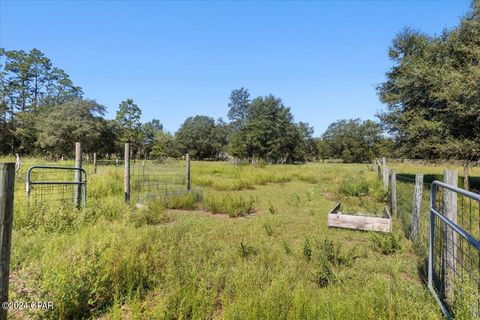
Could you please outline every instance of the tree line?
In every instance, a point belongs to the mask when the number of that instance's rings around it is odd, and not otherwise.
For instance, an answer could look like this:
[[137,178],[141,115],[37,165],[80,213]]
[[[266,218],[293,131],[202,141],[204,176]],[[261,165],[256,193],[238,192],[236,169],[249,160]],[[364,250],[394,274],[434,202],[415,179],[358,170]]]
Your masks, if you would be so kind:
[[[158,118],[145,123],[141,122],[141,109],[130,97],[119,104],[114,120],[105,118],[106,108],[95,101],[84,97],[81,87],[76,86],[64,70],[54,66],[49,58],[36,48],[28,52],[0,49],[0,55],[2,63],[0,71],[0,126],[1,130],[0,153],[44,156],[52,158],[69,157],[73,154],[73,142],[82,141],[85,153],[96,152],[101,155],[121,156],[125,142],[130,142],[134,157],[144,158],[180,157],[188,152],[193,159],[225,159],[230,156],[254,161],[263,160],[272,163],[290,163],[334,157],[341,157],[350,162],[367,160],[369,156],[375,156],[378,149],[376,145],[382,139],[379,125],[371,121],[361,123],[359,119],[333,125],[325,134],[325,138],[313,138],[313,128],[306,122],[295,122],[290,109],[284,105],[280,98],[270,95],[251,98],[247,88],[232,90],[228,104],[228,121],[201,115],[188,117],[175,134],[166,132]],[[367,134],[366,143],[354,143],[359,134]],[[343,131],[348,132],[348,141],[339,138]]]
[[377,120],[343,119],[330,124],[324,133],[314,138],[314,130],[308,123],[295,121],[290,109],[277,97],[270,95],[252,98],[247,88],[241,88],[232,91],[227,103],[228,121],[203,115],[189,116],[174,134],[165,131],[157,118],[143,124],[140,120],[142,109],[131,99],[126,99],[120,103],[114,119],[105,119],[105,107],[83,96],[82,88],[76,86],[64,70],[57,67],[39,50],[22,51],[0,49],[0,154],[20,154],[48,156],[53,158],[72,155],[74,141],[82,141],[86,152],[95,152],[106,155],[122,155],[123,143],[130,142],[135,157],[148,158],[180,157],[187,153],[195,159],[221,159],[236,157],[252,161],[263,160],[272,163],[289,163],[334,158],[349,162],[364,162],[380,156],[421,159],[462,159],[466,171],[480,160],[480,0],[474,0],[469,12],[456,27],[443,31],[439,36],[432,36],[407,28],[394,38],[388,54],[394,65],[386,74],[386,80],[377,87],[379,98],[387,106],[376,115]]

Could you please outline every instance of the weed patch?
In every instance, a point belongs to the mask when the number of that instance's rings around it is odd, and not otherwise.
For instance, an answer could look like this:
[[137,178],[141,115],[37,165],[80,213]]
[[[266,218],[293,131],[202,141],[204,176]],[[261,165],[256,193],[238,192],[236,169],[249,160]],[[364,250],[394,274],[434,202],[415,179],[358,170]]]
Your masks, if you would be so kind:
[[234,196],[227,194],[220,194],[210,193],[205,197],[203,205],[206,209],[210,211],[214,214],[227,214],[231,217],[239,217],[248,215],[254,212],[254,205],[257,200],[252,197],[248,198],[241,196]]

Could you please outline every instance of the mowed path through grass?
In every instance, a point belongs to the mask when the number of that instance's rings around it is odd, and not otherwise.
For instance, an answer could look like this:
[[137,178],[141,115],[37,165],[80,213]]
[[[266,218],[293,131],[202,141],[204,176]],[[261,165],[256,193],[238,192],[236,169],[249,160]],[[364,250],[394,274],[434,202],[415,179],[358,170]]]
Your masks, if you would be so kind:
[[[380,237],[367,232],[327,228],[327,214],[336,202],[346,203],[353,209],[365,212],[381,208],[384,195],[374,173],[365,165],[322,164],[255,166],[235,166],[218,162],[192,162],[193,185],[203,187],[204,203],[210,198],[240,197],[253,200],[254,212],[248,216],[232,218],[227,215],[213,215],[200,203],[197,210],[166,210],[156,203],[143,211],[121,203],[121,196],[107,192],[111,185],[121,184],[121,176],[115,173],[93,177],[89,189],[94,207],[60,228],[50,227],[56,213],[38,225],[28,227],[24,213],[19,214],[14,240],[13,267],[16,279],[12,290],[13,298],[32,297],[55,301],[56,309],[50,313],[33,313],[34,317],[66,318],[99,317],[106,319],[421,319],[441,319],[441,313],[419,276],[417,259],[409,242],[404,238],[398,221],[394,221],[394,237]],[[358,197],[343,195],[338,191],[342,186],[364,182],[370,187],[368,193]],[[70,213],[60,212],[69,219]]]

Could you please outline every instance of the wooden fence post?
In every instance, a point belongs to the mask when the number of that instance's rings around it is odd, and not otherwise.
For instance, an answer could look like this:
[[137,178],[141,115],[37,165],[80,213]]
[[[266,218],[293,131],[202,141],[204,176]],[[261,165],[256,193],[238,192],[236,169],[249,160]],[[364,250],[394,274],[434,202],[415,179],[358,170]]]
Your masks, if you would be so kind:
[[384,190],[387,190],[388,188],[388,183],[389,177],[387,164],[386,159],[384,156],[382,159],[382,176],[383,180]]
[[[446,268],[445,273],[445,296],[448,298],[453,298],[454,288],[454,280],[456,269],[457,236],[456,232],[450,232],[449,228],[445,227],[446,229],[444,233],[445,237],[444,242],[444,256]],[[444,189],[443,192],[443,196],[444,216],[456,224],[457,222],[457,195],[455,192]],[[444,169],[444,182],[451,185],[456,186],[458,185],[458,172],[456,171]]]
[[124,186],[125,202],[130,203],[130,145],[129,143],[125,143],[125,151],[124,155],[125,159],[124,158],[125,163],[124,178]]
[[[79,170],[75,170],[75,182],[80,183],[76,185],[75,190],[75,204],[77,208],[81,208],[82,198],[82,185],[80,184],[82,181],[82,172]],[[75,146],[75,168],[82,168],[82,150],[81,143],[76,141]]]
[[94,174],[98,173],[97,172],[97,153],[95,153],[97,152],[93,153],[93,158]]
[[415,181],[414,202],[412,212],[412,223],[411,238],[414,242],[418,240],[419,231],[420,223],[420,218],[422,198],[423,184],[423,174],[417,173],[415,176]]
[[186,187],[188,192],[189,192],[191,188],[191,184],[190,167],[190,159],[189,154],[186,154]]
[[190,191],[190,156],[187,154],[185,157],[185,159],[187,163],[186,173],[187,179],[187,191],[191,192]]
[[392,169],[391,171],[390,169],[390,186],[391,206],[391,212],[392,216],[396,215],[397,213],[397,197],[396,178],[396,171]]
[[382,170],[381,165],[379,160],[376,160],[376,165],[377,163],[376,167],[377,171],[378,179],[382,179]]
[[[11,243],[13,219],[14,184],[15,176],[15,163],[0,163],[0,251],[0,305],[8,301],[9,275],[10,261]],[[0,307],[0,320],[7,320],[7,308]]]

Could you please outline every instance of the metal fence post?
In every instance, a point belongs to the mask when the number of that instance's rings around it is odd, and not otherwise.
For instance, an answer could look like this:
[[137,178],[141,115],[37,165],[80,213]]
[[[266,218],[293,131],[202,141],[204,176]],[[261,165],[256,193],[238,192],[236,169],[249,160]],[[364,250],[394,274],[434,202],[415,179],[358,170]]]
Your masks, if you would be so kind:
[[[454,279],[456,270],[457,250],[457,234],[454,232],[450,232],[446,226],[444,234],[445,238],[444,253],[446,269],[445,272],[445,296],[448,298],[453,298],[454,288]],[[456,224],[457,222],[457,194],[451,190],[444,189],[443,194],[443,204],[445,217]],[[456,187],[458,183],[458,172],[456,171],[444,169],[444,182]]]
[[412,222],[411,239],[414,241],[418,241],[419,230],[420,226],[420,217],[422,197],[423,185],[423,174],[417,173],[415,176],[415,181],[414,202],[412,212]]
[[129,143],[125,143],[125,151],[124,155],[125,159],[124,158],[125,163],[124,176],[124,188],[125,202],[130,203],[130,145]]
[[396,171],[392,169],[391,171],[390,169],[390,182],[391,210],[392,216],[396,215],[397,213],[397,197],[396,178]]
[[191,187],[191,182],[190,177],[191,179],[190,172],[190,159],[189,154],[186,154],[186,185],[187,191],[190,191]]
[[[9,273],[10,263],[11,243],[13,219],[14,184],[15,176],[15,163],[0,163],[0,251],[0,305],[8,301]],[[7,308],[0,307],[0,320],[7,320]]]
[[[82,178],[82,174],[81,170],[76,170],[75,173],[75,180],[78,184],[75,188],[75,204],[77,208],[81,208],[82,190],[82,184],[81,186]],[[76,141],[75,146],[75,168],[81,169],[82,167],[82,150],[81,143]]]
[[97,152],[93,153],[93,160],[94,174],[98,173],[97,172],[97,153],[95,153]]
[[434,243],[435,239],[434,235],[435,231],[435,215],[431,210],[436,208],[436,193],[437,189],[436,185],[432,185],[431,193],[429,219],[430,223],[429,234],[429,241],[428,264],[428,285],[433,291],[433,268],[434,260],[433,262],[434,254]]
[[145,182],[145,160],[143,160],[142,163],[142,188],[144,188]]

